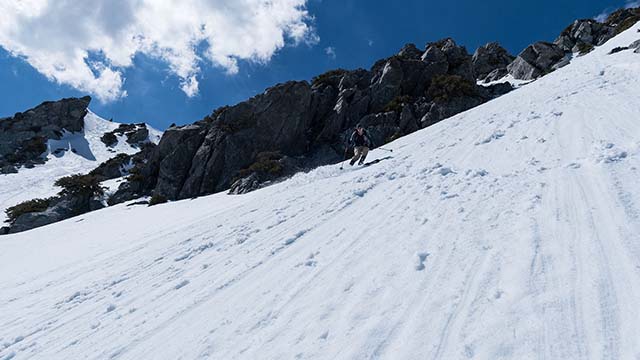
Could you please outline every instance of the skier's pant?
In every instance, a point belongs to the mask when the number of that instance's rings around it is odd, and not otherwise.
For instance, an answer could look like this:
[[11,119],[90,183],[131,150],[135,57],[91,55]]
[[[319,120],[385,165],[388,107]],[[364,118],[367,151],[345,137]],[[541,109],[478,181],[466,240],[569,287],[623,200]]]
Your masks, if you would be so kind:
[[366,146],[356,146],[354,149],[354,157],[351,159],[350,164],[352,165],[356,163],[359,159],[359,163],[362,164],[365,160],[368,154],[369,150],[370,149]]

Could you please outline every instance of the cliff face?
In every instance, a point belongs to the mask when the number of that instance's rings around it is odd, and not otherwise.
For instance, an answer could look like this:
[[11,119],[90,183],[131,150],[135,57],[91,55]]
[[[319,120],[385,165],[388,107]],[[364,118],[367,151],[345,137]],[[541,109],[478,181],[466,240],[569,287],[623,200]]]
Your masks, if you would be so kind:
[[376,145],[381,146],[388,141],[412,132],[482,103],[512,89],[508,84],[486,88],[477,85],[472,56],[450,38],[427,45],[426,50],[419,50],[413,45],[407,45],[396,55],[379,61],[369,70],[335,70],[316,77],[312,82],[289,82],[267,89],[264,93],[231,107],[220,108],[206,118],[191,125],[168,129],[147,163],[139,170],[142,176],[137,178],[138,184],[123,185],[123,192],[143,188],[145,192],[169,199],[182,199],[211,193],[231,188],[236,193],[249,191],[263,183],[294,172],[320,165],[338,161],[344,157],[344,145],[354,126],[359,123],[367,127]]

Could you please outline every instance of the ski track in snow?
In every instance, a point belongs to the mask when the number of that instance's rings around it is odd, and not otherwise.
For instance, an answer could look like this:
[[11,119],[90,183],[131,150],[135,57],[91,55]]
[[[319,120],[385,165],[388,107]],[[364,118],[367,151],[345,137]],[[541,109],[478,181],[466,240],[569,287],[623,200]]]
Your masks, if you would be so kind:
[[[391,143],[394,157],[357,171],[339,170],[339,165],[326,166],[241,197],[220,194],[150,207],[115,206],[25,233],[0,237],[0,359],[144,359],[640,359],[640,189],[637,185],[640,145],[640,56],[628,51],[606,56],[610,49],[639,39],[638,25],[568,66],[489,103]],[[389,155],[380,151],[372,151],[371,160]]]

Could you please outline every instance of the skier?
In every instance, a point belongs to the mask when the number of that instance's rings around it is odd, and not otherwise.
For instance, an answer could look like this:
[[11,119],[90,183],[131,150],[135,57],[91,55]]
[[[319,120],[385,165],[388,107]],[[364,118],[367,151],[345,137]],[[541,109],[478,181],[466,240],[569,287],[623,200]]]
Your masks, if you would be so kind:
[[361,124],[356,125],[356,130],[352,134],[349,140],[349,146],[354,148],[354,155],[350,162],[350,165],[353,166],[357,161],[359,165],[363,164],[367,156],[369,149],[373,147],[373,143],[369,134],[364,128]]

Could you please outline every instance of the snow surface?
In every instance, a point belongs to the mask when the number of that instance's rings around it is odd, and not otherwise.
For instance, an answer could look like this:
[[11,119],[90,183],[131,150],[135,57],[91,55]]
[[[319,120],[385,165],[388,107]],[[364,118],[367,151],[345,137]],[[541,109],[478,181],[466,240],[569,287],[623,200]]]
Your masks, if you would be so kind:
[[339,170],[339,165],[326,166],[250,194],[236,196],[221,194],[151,207],[118,205],[24,233],[0,237],[0,359],[423,359],[639,359],[640,353],[640,176],[640,55],[628,51],[606,56],[611,47],[627,45],[640,37],[637,25],[600,48],[548,76],[486,104],[388,144],[394,153],[373,150],[370,159],[390,157],[370,167]]
[[[118,143],[111,148],[106,147],[100,139],[105,132],[111,132],[121,124],[105,120],[90,111],[84,118],[84,131],[75,133],[65,132],[61,140],[49,140],[46,156],[48,160],[44,165],[38,165],[31,169],[21,168],[17,174],[0,175],[0,227],[6,218],[4,210],[9,207],[30,199],[50,197],[58,193],[61,190],[53,185],[56,179],[72,174],[87,173],[95,168],[101,163],[120,153],[134,154],[140,150],[126,143],[126,137],[118,136]],[[158,143],[162,133],[148,125],[150,142]]]

